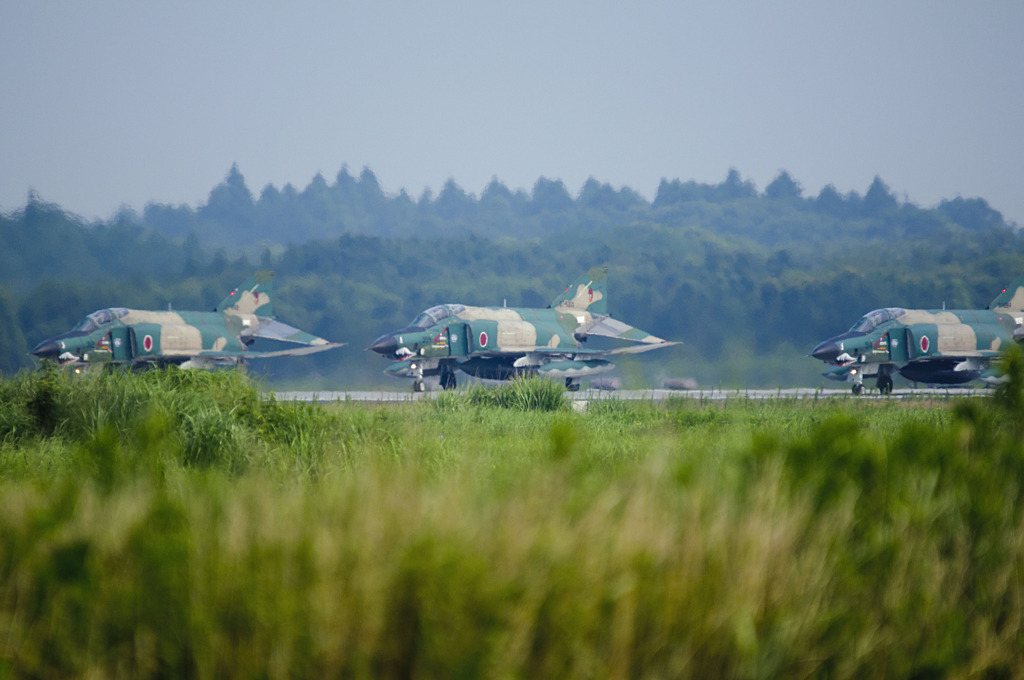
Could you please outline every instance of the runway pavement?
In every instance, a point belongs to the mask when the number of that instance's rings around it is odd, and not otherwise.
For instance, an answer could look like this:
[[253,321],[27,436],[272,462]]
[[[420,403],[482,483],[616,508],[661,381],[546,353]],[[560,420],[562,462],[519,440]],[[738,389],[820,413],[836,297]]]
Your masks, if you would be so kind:
[[[681,399],[705,401],[791,399],[823,399],[846,398],[860,400],[951,398],[967,396],[984,396],[992,393],[992,389],[936,388],[918,388],[896,389],[890,396],[881,396],[875,391],[866,389],[862,395],[854,397],[849,389],[793,388],[753,389],[745,390],[723,389],[668,390],[664,389],[607,391],[603,390],[583,390],[576,392],[566,392],[566,396],[575,402],[608,399],[662,401],[668,399]],[[408,391],[283,391],[274,393],[279,400],[327,403],[340,402],[397,403],[418,401],[433,398],[442,392],[434,391],[415,393]]]

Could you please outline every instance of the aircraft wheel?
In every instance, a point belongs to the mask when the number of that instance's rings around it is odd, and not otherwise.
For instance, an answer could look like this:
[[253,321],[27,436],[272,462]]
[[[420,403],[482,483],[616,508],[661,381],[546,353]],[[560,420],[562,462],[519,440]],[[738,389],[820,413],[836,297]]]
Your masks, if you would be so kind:
[[413,393],[421,393],[425,392],[425,383],[419,380],[413,381]]
[[863,385],[858,383],[855,383],[852,387],[852,393],[855,395],[859,395],[862,393],[863,389]]
[[450,390],[455,388],[457,384],[456,378],[453,372],[447,371],[442,374],[441,379],[441,385],[442,389],[446,390]]
[[880,394],[885,395],[890,395],[893,390],[893,382],[890,376],[880,376],[878,380],[878,387]]

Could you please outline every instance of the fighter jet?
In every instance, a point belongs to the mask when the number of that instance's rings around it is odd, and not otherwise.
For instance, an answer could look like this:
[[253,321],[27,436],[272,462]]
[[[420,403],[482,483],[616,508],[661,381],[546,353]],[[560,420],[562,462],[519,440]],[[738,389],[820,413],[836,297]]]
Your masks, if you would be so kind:
[[874,376],[880,393],[887,394],[893,390],[892,376],[897,372],[909,381],[929,384],[948,385],[962,384],[978,379],[990,384],[999,382],[1000,377],[992,362],[1006,345],[1024,339],[1024,283],[1023,276],[1005,289],[983,310],[922,310],[893,307],[875,310],[865,315],[847,332],[819,343],[812,351],[812,356],[830,365],[823,375],[828,379],[851,382],[854,395],[862,392],[864,378]]
[[[606,373],[615,367],[607,358],[619,354],[634,354],[677,344],[654,336],[612,318],[607,313],[607,266],[592,268],[574,282],[546,308],[477,307],[460,304],[442,304],[424,310],[408,326],[380,337],[368,348],[395,362],[384,373],[396,377],[413,379],[413,391],[424,392],[428,380],[448,390],[456,386],[456,370],[481,379],[504,380],[519,376],[540,375],[564,380],[568,390],[579,390],[581,378]],[[593,335],[634,342],[638,344],[612,349],[587,349],[580,345]]]
[[[274,320],[273,271],[260,271],[226,296],[213,312],[149,311],[115,307],[92,312],[69,332],[44,340],[31,351],[33,355],[78,370],[91,367],[123,365],[138,368],[167,365],[204,369],[238,365],[246,359],[306,355],[342,346]],[[249,346],[258,338],[298,344],[302,347],[271,351],[250,351]]]

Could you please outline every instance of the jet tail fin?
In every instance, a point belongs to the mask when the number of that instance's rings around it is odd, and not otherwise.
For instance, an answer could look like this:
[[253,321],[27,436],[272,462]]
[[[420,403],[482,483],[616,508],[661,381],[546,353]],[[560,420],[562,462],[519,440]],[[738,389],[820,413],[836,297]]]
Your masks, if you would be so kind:
[[256,314],[266,317],[273,317],[273,271],[267,270],[260,270],[238,287],[232,291],[218,304],[215,311],[242,314]]
[[1019,277],[999,294],[989,305],[989,309],[1003,309],[1017,311],[1024,311],[1024,277]]
[[553,300],[549,306],[553,308],[571,309],[578,311],[588,311],[594,314],[607,315],[607,266],[594,266],[568,286],[564,292]]

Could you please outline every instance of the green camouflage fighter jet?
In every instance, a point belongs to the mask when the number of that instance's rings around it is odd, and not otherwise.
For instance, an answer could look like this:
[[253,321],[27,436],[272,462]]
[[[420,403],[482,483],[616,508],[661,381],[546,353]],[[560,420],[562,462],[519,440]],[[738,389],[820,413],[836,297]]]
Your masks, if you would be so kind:
[[[564,379],[568,390],[579,390],[580,378],[604,373],[615,368],[607,357],[619,354],[638,353],[676,344],[658,338],[607,316],[607,267],[593,267],[574,282],[546,308],[477,307],[460,304],[441,304],[423,311],[405,328],[383,335],[372,344],[370,349],[396,362],[384,372],[395,377],[413,379],[413,391],[424,392],[426,380],[437,381],[445,390],[456,386],[455,372],[460,370],[469,375],[488,380],[506,380],[517,376],[536,375]],[[580,345],[590,336],[600,336],[636,342],[640,344],[612,349],[585,349]]]
[[865,315],[847,332],[819,343],[812,352],[812,356],[831,365],[822,375],[833,380],[853,382],[852,393],[861,394],[865,377],[877,376],[877,388],[883,394],[891,393],[893,386],[892,375],[897,372],[908,381],[943,385],[962,384],[978,379],[990,384],[999,382],[1000,377],[992,364],[1002,348],[1024,337],[1024,276],[1005,289],[983,310],[918,310],[898,308],[877,309]]
[[[341,346],[275,320],[273,310],[273,272],[261,271],[226,296],[213,312],[146,311],[117,307],[95,311],[68,332],[43,341],[32,350],[32,354],[42,359],[54,360],[76,370],[93,366],[127,365],[137,367],[174,364],[186,368],[212,369],[217,366],[235,366],[250,358],[266,358],[310,354]],[[258,338],[304,345],[296,348],[273,351],[252,351],[247,348]]]

